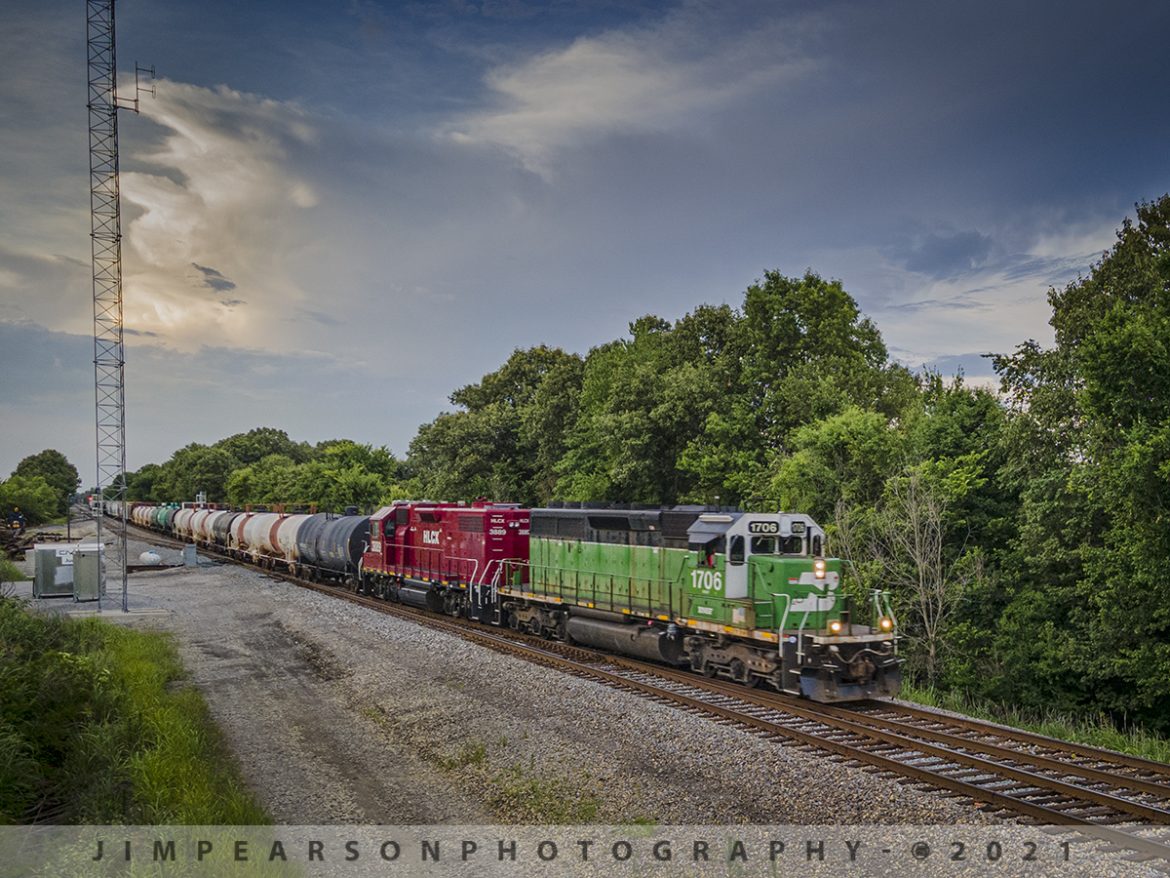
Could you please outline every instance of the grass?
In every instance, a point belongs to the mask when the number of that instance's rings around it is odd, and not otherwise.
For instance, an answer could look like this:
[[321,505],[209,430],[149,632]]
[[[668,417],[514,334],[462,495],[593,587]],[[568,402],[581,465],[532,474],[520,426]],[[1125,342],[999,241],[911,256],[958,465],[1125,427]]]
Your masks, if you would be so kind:
[[0,823],[84,823],[253,825],[271,822],[247,791],[198,691],[184,682],[184,672],[169,635],[125,628],[94,619],[74,620],[33,615],[17,600],[0,598]]
[[491,774],[487,799],[489,806],[507,821],[518,823],[551,824],[576,824],[591,823],[597,819],[601,805],[595,797],[581,794],[574,784],[565,779],[544,777],[524,770],[519,766],[511,766]]
[[[473,739],[464,743],[451,755],[423,749],[419,754],[447,774],[465,780],[469,775],[476,778],[475,786],[481,789],[485,802],[499,820],[510,823],[557,824],[594,823],[601,811],[601,801],[584,791],[592,778],[583,772],[578,784],[572,778],[544,776],[530,765],[527,769],[517,764],[500,767],[491,763],[488,746],[484,742]],[[507,745],[507,739],[501,736],[498,742],[501,749]],[[385,717],[379,714],[375,717],[385,725]]]
[[1140,728],[1120,729],[1105,715],[1084,716],[1071,715],[1055,711],[1030,711],[994,702],[972,699],[960,693],[940,691],[932,687],[918,687],[904,681],[900,697],[906,700],[963,714],[1023,729],[1058,739],[1104,748],[1164,763],[1170,763],[1170,739]]
[[13,562],[0,556],[0,588],[6,584],[26,581],[29,577],[24,574]]
[[454,772],[464,768],[484,766],[487,761],[487,752],[486,747],[482,742],[473,741],[464,744],[458,753],[453,756],[439,758],[438,763],[445,771]]

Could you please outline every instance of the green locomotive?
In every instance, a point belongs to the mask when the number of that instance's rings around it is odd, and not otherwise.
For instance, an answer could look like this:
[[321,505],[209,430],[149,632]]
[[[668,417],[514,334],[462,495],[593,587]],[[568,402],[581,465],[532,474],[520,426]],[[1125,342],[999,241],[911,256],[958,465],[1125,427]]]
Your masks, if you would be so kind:
[[499,586],[498,601],[513,627],[635,656],[690,666],[695,671],[827,702],[896,695],[901,684],[895,622],[886,593],[872,592],[862,621],[851,598],[840,591],[841,560],[824,557],[825,533],[810,517],[798,514],[715,511],[694,506],[670,509],[562,508],[532,509],[528,561],[511,563]]

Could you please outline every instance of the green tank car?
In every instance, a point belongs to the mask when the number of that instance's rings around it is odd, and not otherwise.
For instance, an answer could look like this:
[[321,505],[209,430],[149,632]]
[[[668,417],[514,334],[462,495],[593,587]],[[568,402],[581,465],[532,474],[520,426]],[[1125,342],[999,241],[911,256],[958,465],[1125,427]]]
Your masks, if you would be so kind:
[[532,509],[529,560],[513,564],[499,590],[511,626],[643,658],[690,666],[695,671],[824,701],[840,701],[897,695],[901,683],[896,626],[886,593],[874,591],[860,614],[851,598],[841,592],[841,560],[824,556],[825,534],[809,516],[784,513],[750,513],[687,507],[668,509],[592,508]]

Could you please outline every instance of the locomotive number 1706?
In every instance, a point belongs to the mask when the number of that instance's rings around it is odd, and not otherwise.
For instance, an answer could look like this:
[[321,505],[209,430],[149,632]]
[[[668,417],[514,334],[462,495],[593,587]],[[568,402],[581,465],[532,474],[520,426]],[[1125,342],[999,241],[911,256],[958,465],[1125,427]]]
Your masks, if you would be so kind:
[[718,591],[722,589],[723,581],[722,573],[719,571],[699,569],[694,569],[692,572],[692,588],[697,590],[712,591]]

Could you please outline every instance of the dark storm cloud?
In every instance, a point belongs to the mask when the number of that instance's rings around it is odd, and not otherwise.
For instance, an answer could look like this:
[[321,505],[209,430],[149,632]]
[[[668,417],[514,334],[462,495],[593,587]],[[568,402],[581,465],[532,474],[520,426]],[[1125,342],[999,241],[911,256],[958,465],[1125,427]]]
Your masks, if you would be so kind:
[[932,233],[921,237],[905,246],[891,250],[891,256],[902,263],[907,270],[937,278],[947,277],[981,268],[985,265],[993,249],[993,239],[972,229],[971,231],[944,233]]
[[208,288],[220,293],[229,292],[235,289],[237,285],[228,279],[219,271],[213,268],[200,265],[193,262],[190,264],[203,275],[203,285]]
[[[442,408],[450,389],[477,380],[519,346],[548,343],[583,352],[624,332],[629,320],[649,311],[674,319],[704,301],[738,301],[761,268],[839,276],[895,348],[979,375],[971,348],[1002,349],[1047,331],[1045,289],[1082,272],[1133,203],[1166,191],[1170,115],[1163,113],[1170,3],[990,2],[813,0],[504,3],[243,3],[120,4],[120,55],[164,51],[179,148],[159,162],[151,112],[123,119],[123,169],[155,175],[154,206],[171,206],[173,223],[129,229],[126,265],[132,281],[147,255],[170,254],[171,263],[138,285],[153,296],[168,287],[158,322],[135,321],[180,343],[296,344],[333,352],[382,376],[376,412],[357,390],[369,377],[321,363],[135,345],[127,374],[135,465],[162,458],[189,439],[209,441],[267,418],[312,439],[311,410],[326,433],[400,445]],[[0,317],[81,328],[89,296],[84,114],[71,117],[62,107],[84,107],[84,82],[74,75],[85,41],[65,0],[19,0],[0,37],[0,98],[16,99],[22,124],[0,132],[0,242],[35,262],[0,261]],[[305,181],[304,209],[274,209],[244,183]],[[71,406],[83,426],[91,421],[89,388]],[[249,293],[247,311],[231,309],[238,285]],[[41,432],[56,435],[60,422],[45,413]],[[764,75],[793,61],[792,77]],[[92,351],[83,351],[79,376],[88,376]],[[76,253],[75,263],[54,262],[51,253]],[[32,429],[32,409],[11,420]],[[224,173],[208,181],[208,156]],[[302,124],[319,137],[294,136]]]

